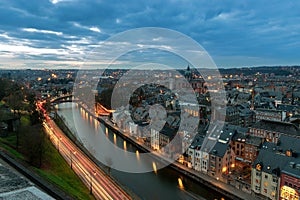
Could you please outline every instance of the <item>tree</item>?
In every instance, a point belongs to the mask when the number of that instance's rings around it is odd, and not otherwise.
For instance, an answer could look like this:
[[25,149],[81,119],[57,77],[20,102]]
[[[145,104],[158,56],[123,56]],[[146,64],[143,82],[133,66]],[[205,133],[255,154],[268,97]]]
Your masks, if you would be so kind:
[[46,151],[45,146],[45,140],[46,138],[44,133],[43,132],[41,125],[37,124],[39,125],[21,127],[23,128],[21,129],[22,135],[22,148],[27,158],[28,162],[32,165],[37,167],[41,167],[43,157]]
[[33,110],[31,114],[30,113],[30,117],[31,125],[41,124],[44,117],[41,112],[36,111],[38,110]]
[[22,93],[21,91],[17,91],[13,93],[12,93],[7,97],[5,97],[5,100],[11,109],[12,109],[14,113],[15,115],[17,111],[18,114],[20,114],[19,112],[22,107],[24,98]]
[[96,97],[96,102],[98,102],[104,106],[105,107],[109,109],[111,109],[111,101],[113,90],[113,88],[109,88],[107,89],[103,91],[102,91],[100,95]]
[[26,90],[24,92],[26,99],[28,103],[27,107],[26,105],[26,110],[28,110],[30,112],[34,111],[36,108],[36,102],[35,95],[32,91]]

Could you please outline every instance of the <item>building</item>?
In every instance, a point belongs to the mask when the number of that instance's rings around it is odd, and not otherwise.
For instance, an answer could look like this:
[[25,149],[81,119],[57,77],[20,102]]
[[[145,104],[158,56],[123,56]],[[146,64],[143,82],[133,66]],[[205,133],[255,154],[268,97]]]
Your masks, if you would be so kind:
[[211,124],[211,129],[210,129],[206,131],[206,135],[202,144],[202,146],[200,150],[200,160],[201,164],[200,166],[201,170],[199,170],[203,173],[208,174],[210,170],[210,153],[213,149],[218,141],[219,138],[223,131],[223,129],[222,131],[224,125],[222,122],[218,121],[214,122],[216,123]]
[[299,192],[300,194],[300,159],[298,158],[296,163],[293,161],[284,167],[281,173],[280,190],[280,194],[279,199],[282,200],[298,200],[300,197]]
[[247,127],[251,126],[254,122],[254,115],[255,115],[253,110],[250,109],[250,105],[247,103],[242,103],[244,104],[240,104],[236,106],[239,112],[239,125],[243,127]]
[[286,199],[299,199],[300,195],[300,156],[299,158],[300,152],[300,139],[298,138],[290,137],[286,136],[282,136],[280,140],[279,148],[278,149],[286,156],[290,158],[289,162],[285,164],[281,171],[280,184],[280,194],[279,199],[285,200]]
[[300,137],[300,131],[298,127],[291,123],[282,122],[276,121],[262,120],[258,122],[256,122],[251,128],[250,126],[249,134],[252,136],[260,137],[261,138],[266,139],[266,141],[276,143],[278,142],[281,135],[283,134],[296,136]]
[[255,117],[256,121],[264,120],[279,121],[284,121],[286,117],[286,112],[281,110],[267,109],[266,109],[259,108],[255,110]]
[[298,105],[294,105],[282,104],[278,104],[276,109],[282,111],[284,111],[286,113],[286,117],[292,117],[297,114],[300,113],[300,109]]
[[[205,86],[205,81],[201,78],[195,78],[192,72],[192,71],[189,66],[188,66],[185,72],[184,71],[184,76],[188,82],[189,86],[191,86],[197,95],[198,94],[203,94],[207,92],[207,88]],[[185,84],[181,87],[180,85],[175,88],[187,88],[187,87],[186,83],[176,83],[179,84]]]
[[151,143],[151,148],[155,150],[159,150],[162,154],[163,153],[167,154],[171,156],[175,156],[175,154],[182,153],[182,142],[180,136],[175,137],[177,130],[170,128],[169,128],[165,126],[162,130],[159,130],[159,131],[153,128],[151,128],[151,138],[150,145]]
[[138,125],[137,124],[133,122],[129,122],[129,127],[130,135],[133,136],[138,136]]
[[238,132],[236,129],[235,132],[233,139],[232,137],[231,145],[231,149],[235,154],[236,161],[237,160],[244,160],[245,144],[246,139],[246,135],[247,129],[245,129],[245,132]]
[[156,129],[151,129],[151,148],[155,150],[159,150],[160,149],[159,136],[159,131],[155,130]]
[[229,173],[235,165],[235,158],[234,151],[231,150],[230,145],[233,136],[234,136],[235,132],[227,123],[221,131],[221,133],[217,141],[209,153],[208,175],[214,177],[218,180],[220,180],[224,182],[227,182],[228,177]]
[[282,135],[279,142],[275,144],[271,142],[266,142],[262,145],[262,149],[260,150],[259,154],[252,167],[251,180],[251,187],[254,193],[260,196],[266,197],[270,199],[299,199],[298,191],[300,188],[300,159],[298,156],[300,152],[300,139],[295,137],[286,135]]
[[254,194],[274,200],[278,199],[279,195],[280,181],[280,171],[286,164],[290,160],[289,157],[279,154],[272,150],[271,151],[267,149],[267,145],[260,150],[259,154],[252,167],[251,176],[251,188]]
[[255,160],[258,155],[259,151],[264,140],[258,137],[254,137],[254,136],[247,135],[246,138],[245,144],[244,159],[245,162],[248,163],[252,164]]
[[215,109],[214,114],[214,119],[225,119],[225,122],[235,125],[239,125],[239,121],[240,117],[239,111],[236,106],[228,106],[226,107],[226,111],[223,109]]
[[200,151],[202,146],[202,144],[204,140],[204,136],[198,135],[197,134],[194,140],[190,146],[188,150],[188,167],[191,168],[192,168],[197,171],[201,171],[201,164],[202,152]]

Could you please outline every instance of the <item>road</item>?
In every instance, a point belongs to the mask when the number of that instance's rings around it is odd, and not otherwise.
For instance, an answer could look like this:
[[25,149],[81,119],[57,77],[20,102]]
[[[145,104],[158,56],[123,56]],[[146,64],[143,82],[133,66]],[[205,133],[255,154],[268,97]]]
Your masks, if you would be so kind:
[[80,150],[61,130],[56,124],[46,113],[41,103],[37,105],[43,112],[46,120],[42,123],[50,139],[60,153],[70,165],[70,166],[90,190],[90,193],[94,195],[96,199],[111,200],[127,200],[132,199],[123,189],[119,187],[115,181],[114,181],[102,170]]

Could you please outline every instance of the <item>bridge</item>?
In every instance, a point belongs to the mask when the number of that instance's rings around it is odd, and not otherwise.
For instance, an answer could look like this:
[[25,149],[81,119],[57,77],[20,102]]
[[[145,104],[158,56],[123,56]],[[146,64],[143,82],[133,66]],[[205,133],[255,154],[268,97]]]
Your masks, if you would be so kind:
[[81,101],[72,94],[68,94],[66,95],[62,95],[54,98],[50,100],[50,102],[53,106],[60,103],[71,102],[76,102],[80,108],[81,107],[86,112],[92,113],[96,113],[97,115],[104,116],[109,116],[115,110],[110,110],[106,108],[102,105],[99,103],[95,103],[95,107],[93,108],[89,108],[85,103]]
[[57,104],[65,102],[71,102],[78,101],[78,99],[75,99],[74,95],[72,94],[68,94],[66,95],[60,95],[62,96],[55,97],[52,99],[50,101],[51,104]]

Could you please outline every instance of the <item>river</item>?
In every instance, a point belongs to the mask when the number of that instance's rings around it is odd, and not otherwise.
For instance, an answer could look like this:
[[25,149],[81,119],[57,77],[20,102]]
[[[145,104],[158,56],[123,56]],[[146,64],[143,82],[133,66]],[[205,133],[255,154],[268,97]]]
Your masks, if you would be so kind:
[[[201,184],[189,178],[185,177],[175,170],[169,167],[162,168],[156,172],[136,173],[130,173],[117,170],[116,171],[112,165],[111,175],[127,188],[132,191],[142,199],[147,200],[177,200],[201,199],[214,200],[214,199],[221,200],[225,200],[224,196]],[[122,148],[129,152],[136,152],[137,150],[135,146],[128,143],[124,146],[124,140],[116,134],[115,134],[104,126],[104,124],[95,122],[83,115],[81,110],[73,103],[63,103],[58,105],[58,114],[65,120],[66,124],[80,142],[81,141],[94,157],[101,159],[102,152],[96,147],[101,143],[100,140],[103,140],[103,135],[120,148]],[[148,163],[143,163],[144,161],[139,159],[138,154],[135,162],[146,165]],[[183,185],[179,186],[179,178],[181,181]],[[72,106],[76,108],[75,113],[72,109]],[[76,119],[76,127],[75,124],[74,119]],[[126,153],[122,155],[126,157]]]

